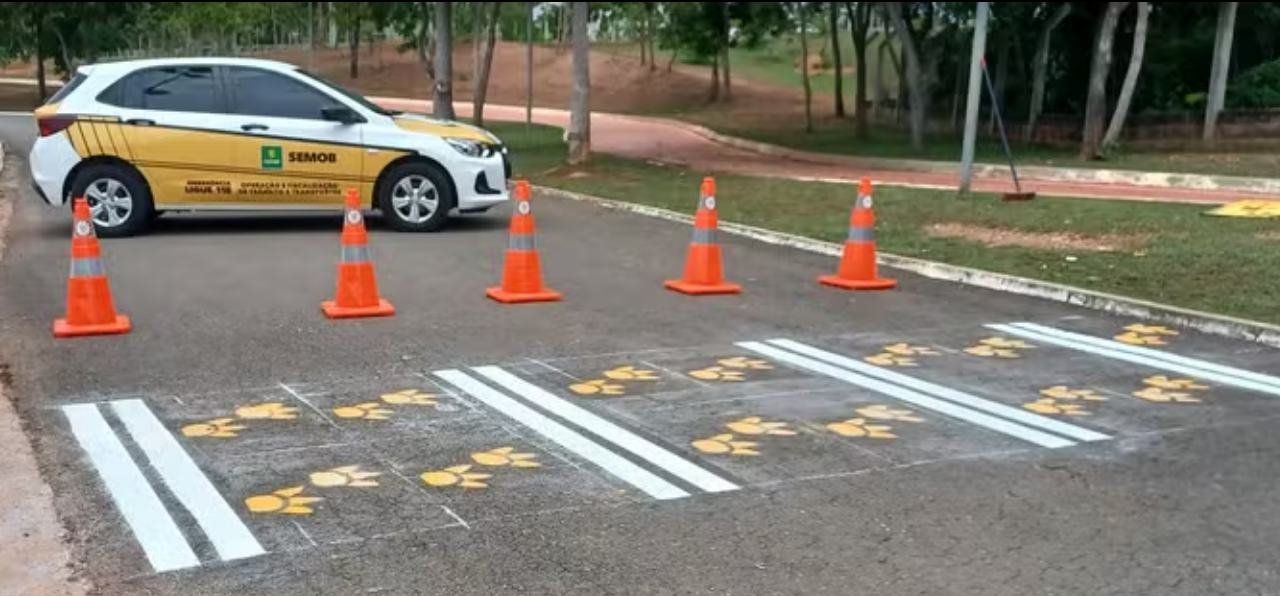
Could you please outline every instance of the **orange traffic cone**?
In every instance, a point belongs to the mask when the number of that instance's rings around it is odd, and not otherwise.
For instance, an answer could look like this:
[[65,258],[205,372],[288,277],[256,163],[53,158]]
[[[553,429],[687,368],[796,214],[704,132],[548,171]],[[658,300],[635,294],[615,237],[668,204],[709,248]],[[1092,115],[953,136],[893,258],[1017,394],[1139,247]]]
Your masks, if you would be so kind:
[[507,304],[558,301],[563,297],[560,293],[543,286],[539,256],[535,244],[535,222],[531,213],[530,188],[526,180],[518,180],[515,187],[515,210],[510,221],[508,247],[505,254],[504,270],[500,286],[488,288],[486,292],[488,297],[498,302]]
[[823,284],[853,290],[874,290],[895,288],[897,280],[878,277],[876,247],[874,236],[875,217],[872,208],[872,190],[869,178],[863,177],[860,182],[857,200],[851,215],[848,235],[837,274],[819,277],[818,281]]
[[131,329],[131,323],[128,317],[116,313],[101,255],[100,247],[92,221],[88,204],[84,198],[76,198],[73,205],[73,216],[74,220],[70,268],[65,318],[54,320],[53,333],[57,338],[128,333]]
[[669,289],[691,295],[734,294],[741,293],[742,288],[738,285],[724,281],[722,269],[721,249],[716,240],[716,233],[718,229],[718,218],[716,208],[716,186],[713,177],[705,177],[702,184],[699,208],[696,213],[692,240],[688,248],[686,264],[683,279],[666,281],[664,285]]
[[374,268],[369,256],[368,237],[360,207],[359,192],[355,189],[348,189],[346,197],[343,231],[341,235],[341,250],[335,300],[320,303],[324,314],[330,319],[387,316],[395,315],[394,305],[379,297]]

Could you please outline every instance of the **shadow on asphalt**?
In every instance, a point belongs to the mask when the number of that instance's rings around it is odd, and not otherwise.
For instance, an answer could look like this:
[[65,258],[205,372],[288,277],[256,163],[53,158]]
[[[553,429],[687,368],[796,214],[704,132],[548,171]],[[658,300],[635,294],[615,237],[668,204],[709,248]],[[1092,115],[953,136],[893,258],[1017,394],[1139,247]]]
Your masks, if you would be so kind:
[[[151,236],[223,235],[227,236],[278,233],[340,234],[342,227],[342,214],[326,214],[311,215],[277,214],[263,215],[186,215],[165,215],[156,220],[145,234]],[[499,213],[459,217],[451,220],[440,233],[454,233],[493,232],[508,229],[509,219]],[[70,217],[61,222],[51,221],[40,225],[40,236],[47,238],[70,237]],[[383,223],[381,215],[371,215],[366,222],[370,232],[391,234],[396,233]]]

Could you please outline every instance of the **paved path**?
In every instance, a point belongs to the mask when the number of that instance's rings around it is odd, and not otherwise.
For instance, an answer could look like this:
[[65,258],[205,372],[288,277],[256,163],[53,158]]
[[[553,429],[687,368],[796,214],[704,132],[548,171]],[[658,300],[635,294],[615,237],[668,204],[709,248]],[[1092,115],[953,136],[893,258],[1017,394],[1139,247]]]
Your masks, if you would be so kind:
[[[680,165],[697,171],[827,181],[853,181],[868,175],[876,184],[953,190],[958,187],[959,177],[955,174],[863,169],[843,162],[857,162],[854,158],[814,155],[802,160],[734,147],[712,140],[696,126],[668,119],[595,113],[592,120],[593,149],[607,154]],[[1023,181],[1023,188],[1045,196],[1083,197],[1148,201],[1217,204],[1248,198],[1280,198],[1235,191],[1164,188],[1100,182],[1071,182],[1029,179]],[[492,105],[485,108],[485,119],[496,121],[525,122],[525,107]],[[408,111],[429,112],[432,104],[428,101],[378,97],[370,99],[389,108]],[[533,119],[535,123],[563,127],[568,125],[569,113],[565,110],[534,108]],[[975,177],[973,189],[982,192],[1010,192],[1015,190],[1011,180]],[[470,102],[457,102],[454,107],[459,117],[470,117],[472,109]]]
[[[689,237],[687,226],[545,197],[534,201],[546,284],[565,293],[562,303],[500,306],[483,295],[500,277],[507,221],[503,213],[466,219],[437,235],[395,234],[371,220],[370,240],[381,292],[399,308],[393,319],[324,320],[318,302],[332,296],[339,237],[337,216],[165,216],[149,236],[102,242],[116,305],[136,326],[125,336],[55,341],[49,330],[65,299],[70,224],[66,211],[46,208],[17,180],[13,221],[0,278],[0,338],[13,401],[27,428],[73,546],[76,568],[102,596],[270,594],[280,596],[760,594],[1021,595],[1276,593],[1279,552],[1280,381],[1204,368],[1207,361],[1275,375],[1275,351],[1174,330],[1125,327],[1134,323],[1095,312],[900,274],[896,291],[851,294],[814,283],[836,266],[831,258],[723,236],[726,275],[745,286],[742,295],[694,298],[663,289],[662,281],[680,273]],[[1053,328],[1000,330],[988,325],[1031,320]],[[1152,355],[1132,355],[1130,343],[1156,341]],[[0,136],[30,134],[27,123]]]

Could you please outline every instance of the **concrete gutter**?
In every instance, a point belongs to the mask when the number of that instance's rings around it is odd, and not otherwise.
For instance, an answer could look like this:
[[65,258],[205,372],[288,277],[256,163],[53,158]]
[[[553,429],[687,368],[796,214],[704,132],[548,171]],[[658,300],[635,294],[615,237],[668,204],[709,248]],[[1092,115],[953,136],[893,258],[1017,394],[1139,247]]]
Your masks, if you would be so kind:
[[[1280,195],[1280,179],[1138,171],[1130,170],[1069,168],[1027,165],[1018,167],[1019,178],[1063,182],[1114,184],[1160,188],[1177,188],[1231,191],[1254,194]],[[681,122],[684,128],[714,142],[733,148],[804,162],[879,170],[918,172],[959,175],[960,169],[957,163],[914,160],[883,159],[807,152],[749,140],[722,134],[702,126]],[[1012,179],[1007,165],[993,164],[974,164],[974,176],[996,179]]]
[[[1280,326],[1208,313],[1058,284],[880,252],[877,263],[933,279],[947,281],[1088,308],[1116,315],[1179,326],[1226,338],[1239,339],[1280,348]],[[821,255],[840,257],[842,245],[721,220],[718,228],[723,232],[766,243],[794,248]],[[535,185],[535,191],[548,196],[590,203],[603,207],[691,225],[694,218],[682,213]]]

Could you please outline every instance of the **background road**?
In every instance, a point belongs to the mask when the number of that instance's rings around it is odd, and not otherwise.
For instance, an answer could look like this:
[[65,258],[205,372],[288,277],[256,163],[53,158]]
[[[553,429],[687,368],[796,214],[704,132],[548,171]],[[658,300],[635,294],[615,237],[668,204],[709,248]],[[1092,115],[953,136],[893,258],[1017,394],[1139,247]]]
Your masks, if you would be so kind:
[[[1159,370],[1046,344],[1015,350],[1017,358],[981,357],[986,324],[1028,320],[1109,340],[1135,321],[900,274],[898,291],[853,295],[814,284],[835,262],[797,251],[722,236],[727,275],[746,289],[742,295],[692,299],[661,288],[682,269],[689,228],[580,204],[534,197],[546,283],[566,295],[562,303],[504,307],[486,300],[483,289],[500,279],[507,212],[466,219],[437,235],[394,234],[371,222],[371,245],[383,295],[399,308],[392,319],[331,322],[317,308],[332,294],[340,217],[164,217],[147,237],[102,242],[116,304],[136,325],[128,336],[54,341],[48,327],[64,306],[70,218],[25,191],[26,121],[0,118],[0,139],[13,148],[6,195],[16,206],[0,277],[0,354],[12,376],[12,397],[25,421],[83,574],[105,594],[592,594],[1059,594],[1262,594],[1279,590],[1278,398],[1213,381],[1198,404],[1151,403],[1129,395]],[[138,464],[201,560],[198,567],[158,573],[148,562],[59,407],[131,399],[146,405],[267,551],[243,560],[223,560],[201,535],[196,514],[182,508],[164,466]],[[1054,384],[1095,388],[1107,401],[1085,403],[1094,416],[1056,419],[1105,434],[1108,440],[1049,450],[928,410],[919,422],[891,422],[896,438],[874,439],[833,424],[872,404],[903,402],[769,356],[769,370],[744,370],[741,382],[726,382],[711,369],[723,359],[753,356],[735,343],[787,337],[859,360],[901,343],[932,348],[902,373],[1016,409]],[[494,364],[741,487],[728,492],[657,501],[468,393],[439,382],[436,370]],[[418,476],[504,445],[535,455],[542,469],[494,469],[487,488],[438,487]],[[1275,351],[1183,332],[1161,349],[1275,375]],[[750,416],[783,421],[797,434],[768,436],[737,425],[737,439],[755,443],[759,455],[738,457],[697,448],[693,441],[725,431],[724,424]],[[571,388],[624,365],[650,370],[654,382],[622,381],[624,396],[581,398]],[[324,499],[288,515],[254,510],[252,497],[295,486]],[[379,486],[345,491],[313,472],[356,464],[380,471]],[[180,433],[190,425],[235,415],[244,428],[233,438]],[[267,402],[294,407],[297,417],[274,420],[241,406]],[[421,389],[441,402],[426,410],[388,394]],[[388,420],[347,418],[358,402],[382,404]],[[124,440],[135,461],[146,462],[144,441]],[[119,418],[101,436],[129,436]],[[610,433],[583,435],[610,448]]]

